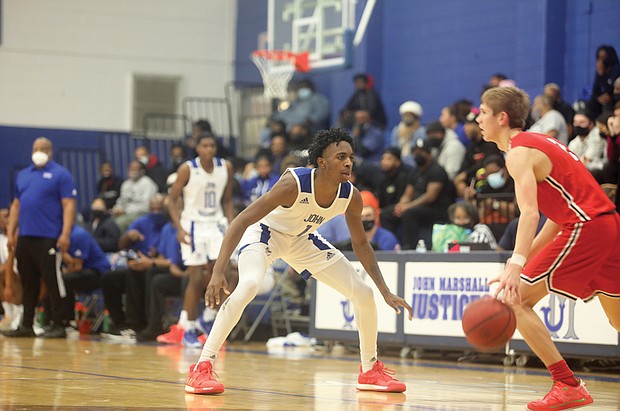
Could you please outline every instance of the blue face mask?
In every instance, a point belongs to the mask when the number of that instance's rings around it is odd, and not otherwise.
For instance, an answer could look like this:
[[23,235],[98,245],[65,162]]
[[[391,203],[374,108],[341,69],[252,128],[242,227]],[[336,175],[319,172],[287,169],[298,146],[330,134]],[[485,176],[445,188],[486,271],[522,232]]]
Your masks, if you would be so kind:
[[503,174],[502,171],[498,171],[498,172],[490,174],[487,177],[487,181],[490,187],[494,189],[498,189],[502,187],[506,184],[506,179]]
[[300,100],[304,100],[308,98],[312,95],[312,90],[308,88],[301,88],[297,90],[297,94]]
[[157,228],[160,228],[167,223],[168,219],[168,217],[166,213],[160,212],[150,212],[149,214],[151,219]]

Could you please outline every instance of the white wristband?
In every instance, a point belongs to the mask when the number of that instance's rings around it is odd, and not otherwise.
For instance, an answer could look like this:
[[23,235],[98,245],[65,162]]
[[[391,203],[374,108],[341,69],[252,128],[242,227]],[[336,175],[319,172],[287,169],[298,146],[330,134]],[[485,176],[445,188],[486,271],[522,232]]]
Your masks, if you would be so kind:
[[520,254],[513,254],[510,259],[510,264],[514,264],[519,266],[522,267],[525,265],[526,261],[526,257]]

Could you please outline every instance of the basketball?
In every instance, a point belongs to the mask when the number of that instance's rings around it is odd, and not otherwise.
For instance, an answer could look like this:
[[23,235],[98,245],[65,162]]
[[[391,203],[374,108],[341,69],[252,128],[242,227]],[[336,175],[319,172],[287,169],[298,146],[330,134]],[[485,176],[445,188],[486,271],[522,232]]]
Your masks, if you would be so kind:
[[462,327],[468,342],[474,347],[480,351],[494,351],[502,348],[511,339],[516,327],[516,317],[512,308],[508,305],[490,296],[486,296],[467,305],[463,313],[462,320]]

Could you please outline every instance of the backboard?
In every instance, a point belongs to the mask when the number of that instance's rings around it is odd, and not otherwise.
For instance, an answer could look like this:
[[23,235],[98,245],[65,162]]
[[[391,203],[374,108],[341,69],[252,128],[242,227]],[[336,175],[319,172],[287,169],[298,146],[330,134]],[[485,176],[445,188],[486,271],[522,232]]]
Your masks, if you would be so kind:
[[333,67],[345,67],[351,64],[352,45],[355,26],[355,8],[356,0],[269,0],[268,23],[267,39],[259,37],[258,49],[279,50],[298,52],[309,51],[310,70]]

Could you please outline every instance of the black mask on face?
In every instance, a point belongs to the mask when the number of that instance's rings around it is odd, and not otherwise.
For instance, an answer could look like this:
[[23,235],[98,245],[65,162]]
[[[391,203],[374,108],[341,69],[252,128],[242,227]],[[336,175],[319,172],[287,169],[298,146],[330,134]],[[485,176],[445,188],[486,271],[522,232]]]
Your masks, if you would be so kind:
[[600,131],[599,134],[601,138],[606,139],[607,137],[607,136],[604,132]]
[[363,220],[362,223],[363,223],[363,227],[365,231],[369,231],[374,227],[375,223],[375,221],[373,220]]
[[430,138],[430,136],[427,140],[430,147],[435,148],[439,147],[441,145],[442,141],[441,139],[435,138]]
[[103,210],[91,210],[91,211],[93,218],[98,219],[102,219],[106,214],[107,213]]
[[576,136],[585,136],[589,134],[590,130],[587,128],[576,126],[574,126],[574,132]]
[[414,156],[414,160],[418,167],[422,167],[427,164],[427,159],[424,155],[420,154],[417,154]]

